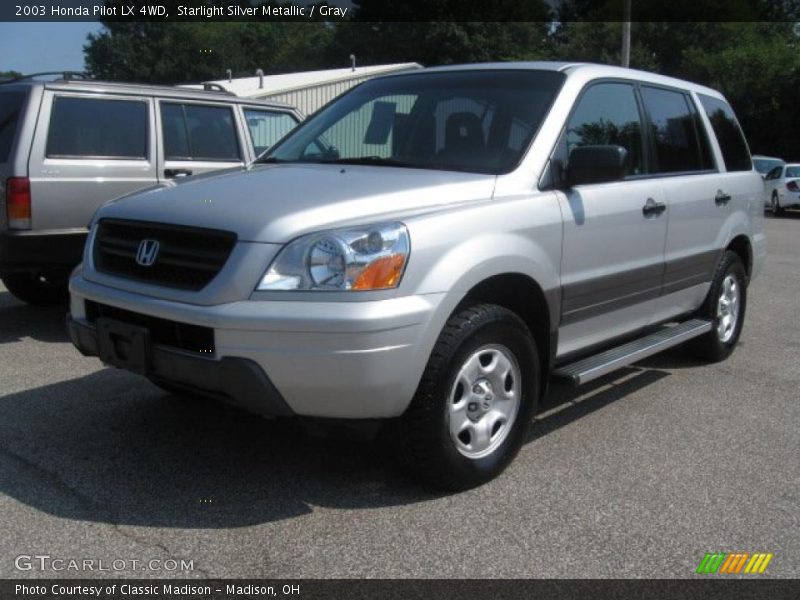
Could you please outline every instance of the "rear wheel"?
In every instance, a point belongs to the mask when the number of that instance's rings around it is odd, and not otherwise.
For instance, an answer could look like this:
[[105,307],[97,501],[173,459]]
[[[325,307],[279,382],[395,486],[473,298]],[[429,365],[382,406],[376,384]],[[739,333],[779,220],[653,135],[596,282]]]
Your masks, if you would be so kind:
[[52,271],[9,273],[2,276],[3,283],[10,293],[20,300],[29,304],[38,306],[62,304],[66,302],[68,297],[68,272],[55,270]]
[[698,314],[699,317],[711,320],[713,325],[711,331],[696,339],[692,345],[695,352],[701,358],[714,362],[726,359],[732,352],[741,334],[746,308],[746,272],[740,257],[732,251],[726,251],[717,269],[707,297]]
[[539,362],[535,343],[526,325],[517,315],[500,306],[485,304],[466,309],[451,317],[437,341],[412,404],[400,422],[396,443],[406,465],[414,475],[437,487],[449,490],[463,490],[479,485],[497,476],[517,454],[530,428],[539,392]]

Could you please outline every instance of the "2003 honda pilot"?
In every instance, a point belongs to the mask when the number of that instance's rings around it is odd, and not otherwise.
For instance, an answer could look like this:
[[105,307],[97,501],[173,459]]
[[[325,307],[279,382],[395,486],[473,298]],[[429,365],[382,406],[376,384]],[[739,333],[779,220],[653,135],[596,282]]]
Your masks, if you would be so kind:
[[333,101],[253,164],[238,171],[173,182],[107,205],[95,214],[82,265],[71,277],[70,337],[81,352],[141,374],[165,388],[220,396],[263,415],[387,421],[395,444],[417,474],[436,485],[457,490],[480,484],[501,472],[521,446],[549,377],[558,376],[580,384],[668,347],[687,342],[706,360],[723,360],[733,349],[742,331],[748,285],[765,260],[761,182],[734,114],[720,93],[696,84],[633,70],[587,64],[513,63],[437,68],[371,80]]

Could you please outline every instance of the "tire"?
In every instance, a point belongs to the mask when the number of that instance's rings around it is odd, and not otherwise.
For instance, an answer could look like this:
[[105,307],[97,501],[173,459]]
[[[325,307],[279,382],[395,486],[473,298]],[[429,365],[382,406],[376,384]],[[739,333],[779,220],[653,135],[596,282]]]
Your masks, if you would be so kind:
[[771,208],[772,212],[775,217],[782,216],[783,210],[779,203],[779,199],[777,193],[773,192],[771,202]]
[[713,321],[712,330],[693,341],[692,348],[696,356],[711,362],[718,362],[726,359],[732,352],[741,334],[746,309],[747,293],[747,282],[745,268],[739,256],[731,251],[726,251],[716,269],[710,290],[703,305],[696,316]]
[[482,304],[460,311],[448,320],[435,345],[414,398],[398,425],[395,443],[405,466],[412,475],[437,488],[452,491],[465,490],[487,482],[501,473],[517,454],[530,429],[538,400],[540,385],[539,359],[535,342],[526,324],[514,313],[498,305]]
[[25,272],[4,274],[1,279],[8,291],[18,299],[31,305],[40,306],[57,305],[66,303],[68,298],[68,273],[60,271],[45,271],[33,273]]

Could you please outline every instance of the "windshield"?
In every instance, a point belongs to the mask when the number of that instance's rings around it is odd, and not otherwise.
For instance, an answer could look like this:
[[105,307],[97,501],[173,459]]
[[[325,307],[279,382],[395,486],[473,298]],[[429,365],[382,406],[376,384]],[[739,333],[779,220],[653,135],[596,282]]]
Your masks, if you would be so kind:
[[547,71],[501,70],[422,73],[370,80],[335,100],[300,126],[258,162],[316,162],[377,165],[463,171],[498,174],[509,171],[517,165],[539,127],[564,79],[562,73]]
[[24,92],[18,92],[4,92],[0,93],[0,163],[7,162],[9,154],[16,130],[17,122],[25,96]]
[[764,174],[768,173],[771,169],[777,166],[781,166],[784,164],[782,161],[775,159],[752,159],[756,170],[760,173]]
[[789,166],[786,168],[785,177],[788,178],[800,178],[800,166],[794,165],[796,166]]

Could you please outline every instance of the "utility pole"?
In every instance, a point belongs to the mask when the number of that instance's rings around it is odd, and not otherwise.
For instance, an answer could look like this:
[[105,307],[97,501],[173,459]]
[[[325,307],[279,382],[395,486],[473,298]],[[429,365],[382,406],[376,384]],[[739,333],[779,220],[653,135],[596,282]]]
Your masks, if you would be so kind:
[[624,0],[624,17],[622,31],[622,66],[626,68],[630,66],[630,54],[631,32],[631,0]]

